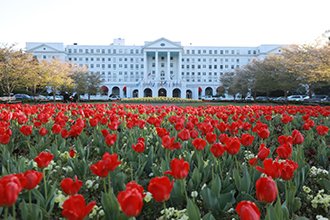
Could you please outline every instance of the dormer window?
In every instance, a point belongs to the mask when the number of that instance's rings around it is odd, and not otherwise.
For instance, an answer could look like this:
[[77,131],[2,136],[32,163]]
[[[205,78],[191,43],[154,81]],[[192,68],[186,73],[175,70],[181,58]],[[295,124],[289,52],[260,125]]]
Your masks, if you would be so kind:
[[165,45],[165,43],[161,43],[160,46],[164,47]]

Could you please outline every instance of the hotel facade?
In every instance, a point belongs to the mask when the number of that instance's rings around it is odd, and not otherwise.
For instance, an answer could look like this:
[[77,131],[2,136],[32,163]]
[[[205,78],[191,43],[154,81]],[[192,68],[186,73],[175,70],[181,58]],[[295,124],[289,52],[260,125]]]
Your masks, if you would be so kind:
[[102,90],[103,95],[115,94],[120,96],[129,98],[136,97],[157,97],[162,96],[198,99],[204,96],[209,96],[216,95],[218,89],[221,85],[220,78],[224,73],[232,71],[245,65],[256,59],[263,59],[270,54],[280,54],[282,45],[262,45],[255,47],[232,47],[210,46],[182,46],[180,42],[174,42],[164,38],[159,39],[151,42],[147,42],[142,46],[133,46],[125,45],[125,40],[119,38],[109,45],[79,45],[75,43],[72,45],[65,45],[62,43],[26,42],[26,51],[33,54],[39,60],[43,60],[58,59],[69,62],[82,67],[86,66],[90,72],[100,74],[102,81]]

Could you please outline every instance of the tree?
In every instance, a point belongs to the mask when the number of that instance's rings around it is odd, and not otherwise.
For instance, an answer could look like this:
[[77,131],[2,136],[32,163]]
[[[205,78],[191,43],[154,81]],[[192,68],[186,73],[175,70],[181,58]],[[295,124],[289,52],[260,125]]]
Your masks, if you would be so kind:
[[330,84],[330,45],[324,45],[323,46],[317,45],[293,45],[285,50],[283,54],[285,60],[287,60],[286,65],[290,73],[295,74],[303,82],[307,84],[309,88],[311,95],[315,88],[316,88],[321,84]]
[[87,93],[88,87],[88,73],[89,75],[87,68],[83,67],[79,67],[75,66],[72,71],[73,71],[72,75],[71,76],[72,79],[74,84],[74,90],[77,94],[78,100],[80,96],[80,95],[86,93]]
[[88,100],[90,100],[90,95],[93,94],[97,94],[95,93],[99,92],[101,82],[102,82],[100,75],[97,73],[89,73],[87,76],[87,86]]
[[33,59],[32,55],[23,53],[23,50],[13,50],[14,45],[0,48],[0,87],[3,93],[9,95],[17,88],[22,87],[26,87],[28,75],[31,73],[34,67]]
[[45,80],[45,84],[52,89],[54,101],[55,101],[55,98],[56,92],[65,89],[71,89],[73,86],[73,81],[71,77],[70,77],[72,73],[71,65],[67,63],[63,63],[62,61],[54,59],[55,60],[47,61],[43,61],[40,63],[41,67],[42,75],[43,75]]

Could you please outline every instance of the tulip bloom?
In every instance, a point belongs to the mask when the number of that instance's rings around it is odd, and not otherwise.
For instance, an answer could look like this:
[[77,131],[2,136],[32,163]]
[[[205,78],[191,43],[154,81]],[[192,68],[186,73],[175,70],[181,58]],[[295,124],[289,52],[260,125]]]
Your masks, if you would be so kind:
[[189,140],[190,138],[190,133],[188,129],[184,129],[178,133],[178,138],[182,140],[183,141]]
[[241,143],[240,143],[239,139],[235,137],[236,138],[229,138],[226,143],[226,149],[229,154],[234,155],[238,153],[239,152]]
[[180,159],[174,158],[171,162],[170,164],[171,170],[166,171],[164,174],[168,174],[172,176],[176,179],[183,179],[187,177],[189,172],[190,167],[188,162],[183,159]]
[[242,134],[240,141],[243,146],[248,146],[252,145],[252,144],[254,140],[254,136],[246,133],[244,134]]
[[197,138],[193,140],[192,143],[196,150],[203,150],[207,144],[207,143],[204,139],[198,138]]
[[259,210],[255,203],[254,203],[250,201],[242,201],[236,205],[236,211],[240,217],[241,220],[259,220],[261,215]]
[[76,175],[74,179],[74,180],[70,178],[66,178],[62,180],[60,184],[63,191],[65,193],[68,195],[72,195],[77,194],[81,187],[82,187],[83,183],[80,179],[79,181]]
[[28,136],[32,134],[32,126],[23,125],[20,129],[20,131],[23,135]]
[[215,157],[217,158],[223,155],[226,150],[225,146],[219,143],[216,143],[212,145],[210,149],[211,152],[214,156]]
[[39,168],[43,168],[47,167],[52,160],[53,160],[54,156],[54,155],[48,152],[44,152],[46,151],[42,152],[33,160],[37,163],[37,164]]
[[143,187],[136,183],[137,182],[132,181],[126,185],[126,190],[119,192],[117,196],[118,201],[122,211],[129,217],[133,217],[138,216],[141,212],[143,205],[143,196],[144,198],[143,190],[144,192]]
[[93,208],[96,204],[96,202],[94,201],[90,202],[87,206],[83,196],[79,194],[71,196],[66,200],[64,201],[63,205],[62,216],[69,220],[82,220],[91,212]]
[[24,189],[31,190],[35,188],[41,181],[43,177],[43,174],[44,173],[33,170],[29,170],[25,172],[18,176],[21,182],[21,184]]
[[323,125],[320,125],[316,127],[316,129],[317,133],[321,136],[323,136],[327,134],[329,129],[328,127]]
[[156,202],[163,202],[167,201],[170,197],[170,193],[171,193],[173,187],[173,183],[168,177],[164,176],[160,177],[156,177],[151,179],[148,186],[148,190],[152,195]]
[[19,194],[21,192],[22,188],[21,183],[19,179],[16,175],[12,174],[4,176],[1,178],[0,179],[0,207],[6,206],[9,207],[15,204]]
[[294,131],[293,129],[292,136],[293,140],[293,144],[302,144],[304,141],[304,136],[300,133],[301,132],[295,129]]
[[271,203],[275,201],[277,197],[278,191],[277,186],[274,180],[270,177],[260,177],[256,182],[256,196],[259,201],[264,202]]

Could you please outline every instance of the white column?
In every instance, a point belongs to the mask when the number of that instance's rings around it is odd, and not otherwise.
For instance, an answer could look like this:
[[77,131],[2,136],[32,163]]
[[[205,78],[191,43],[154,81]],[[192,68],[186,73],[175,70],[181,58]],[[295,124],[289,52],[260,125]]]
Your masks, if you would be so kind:
[[182,53],[183,52],[179,51],[178,56],[178,81],[180,82],[182,78],[181,68],[182,64]]
[[167,67],[166,80],[168,84],[170,81],[170,53],[168,50],[167,55]]
[[156,51],[155,54],[155,74],[156,78],[155,76],[156,80],[156,83],[159,83],[160,80],[158,70],[158,51]]
[[148,52],[144,51],[144,77],[142,81],[144,82],[147,81],[148,75],[147,60],[147,53]]

